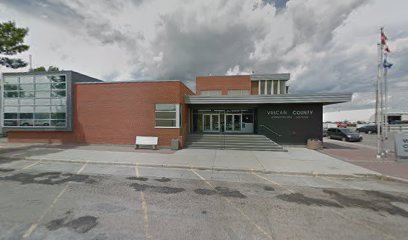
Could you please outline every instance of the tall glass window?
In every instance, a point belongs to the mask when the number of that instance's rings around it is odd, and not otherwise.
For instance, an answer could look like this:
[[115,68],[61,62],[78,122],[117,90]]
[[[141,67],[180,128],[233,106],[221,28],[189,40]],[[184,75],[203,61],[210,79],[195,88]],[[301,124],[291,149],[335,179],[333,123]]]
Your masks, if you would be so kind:
[[67,79],[66,75],[60,74],[54,74],[52,75],[34,75],[12,76],[4,76],[3,87],[3,121],[2,125],[5,127],[38,128],[67,128]]
[[276,95],[278,94],[278,90],[279,88],[278,84],[278,80],[274,80],[273,83],[273,94]]
[[260,95],[265,95],[266,94],[265,91],[266,85],[266,81],[265,80],[261,80],[259,86],[260,84]]
[[287,93],[285,81],[277,80],[259,80],[259,95],[270,95],[285,94]]

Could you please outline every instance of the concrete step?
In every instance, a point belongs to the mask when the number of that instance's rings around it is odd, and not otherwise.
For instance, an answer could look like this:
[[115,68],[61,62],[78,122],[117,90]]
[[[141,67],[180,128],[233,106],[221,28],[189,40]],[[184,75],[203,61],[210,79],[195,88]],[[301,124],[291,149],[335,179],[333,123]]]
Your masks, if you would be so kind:
[[286,151],[283,147],[266,137],[262,135],[212,135],[210,134],[200,135],[189,135],[186,144],[186,148],[207,149],[222,149],[241,150],[264,151]]
[[204,143],[206,144],[200,143],[191,143],[186,145],[189,147],[198,146],[198,147],[202,146],[203,147],[219,147],[217,146],[226,147],[235,147],[239,148],[240,147],[244,148],[259,147],[278,148],[283,148],[282,146],[275,144],[231,144],[225,143],[227,144],[221,143]]
[[272,144],[276,144],[275,142],[268,140],[254,140],[250,141],[234,140],[211,140],[207,139],[201,140],[201,139],[199,140],[188,140],[187,143],[225,143],[223,142],[228,143],[261,143],[259,144],[265,143]]
[[212,142],[210,141],[219,142],[229,141],[232,142],[265,142],[274,143],[273,141],[267,138],[263,139],[250,139],[244,138],[240,139],[236,138],[232,139],[226,138],[212,138],[214,139],[208,138],[202,138],[192,139],[188,138],[187,141],[196,142]]
[[201,141],[187,141],[187,144],[215,144],[213,143],[222,144],[230,144],[243,145],[247,144],[256,145],[260,145],[264,144],[269,145],[280,145],[276,143],[271,141],[226,141],[219,141],[203,140],[205,141],[199,140]]
[[283,152],[287,152],[287,150],[283,148],[262,148],[252,147],[248,148],[236,147],[223,147],[219,146],[215,147],[194,146],[187,146],[187,148],[192,149],[210,149],[227,150],[239,150],[256,151],[268,151]]

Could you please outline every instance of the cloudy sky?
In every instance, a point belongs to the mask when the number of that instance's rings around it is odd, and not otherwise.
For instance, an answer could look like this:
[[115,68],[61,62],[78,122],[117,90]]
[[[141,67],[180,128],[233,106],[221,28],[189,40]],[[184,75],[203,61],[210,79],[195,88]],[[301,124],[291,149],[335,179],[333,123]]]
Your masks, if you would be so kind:
[[407,0],[344,0],[338,1],[322,0],[105,0],[0,0],[0,21],[16,21],[18,26],[30,28],[27,42],[32,48],[20,56],[28,60],[28,54],[32,54],[34,67],[54,65],[67,70],[73,70],[108,81],[147,79],[180,79],[192,87],[196,75],[215,75],[234,74],[291,72],[290,89],[292,93],[313,92],[362,92],[355,95],[352,103],[346,106],[353,108],[372,106],[374,85],[376,77],[376,44],[379,39],[379,27],[384,26],[392,53],[388,59],[395,65],[389,73],[390,91],[397,107],[402,104],[408,105],[402,98],[408,93],[408,17],[408,4]]

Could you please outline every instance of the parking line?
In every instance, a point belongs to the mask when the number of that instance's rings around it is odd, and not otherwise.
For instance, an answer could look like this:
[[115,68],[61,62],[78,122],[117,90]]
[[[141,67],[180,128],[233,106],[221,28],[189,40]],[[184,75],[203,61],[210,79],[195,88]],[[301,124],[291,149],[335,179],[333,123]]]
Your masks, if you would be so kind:
[[28,169],[42,162],[41,160],[39,161],[38,161],[34,163],[28,165],[22,168],[22,170]]
[[29,229],[25,232],[22,238],[23,239],[27,239],[33,232],[38,226],[38,225],[43,219],[50,210],[54,207],[57,202],[65,192],[67,189],[69,185],[69,182],[60,192],[55,198],[48,208],[43,212],[43,214],[39,217],[37,221],[31,225]]
[[87,165],[89,161],[90,160],[87,160],[82,167],[78,170],[76,174],[80,174],[85,168]]
[[[147,210],[147,206],[144,194],[144,193],[141,189],[140,194],[140,196],[142,204],[142,206],[144,214],[144,227],[145,239],[152,239],[152,237],[149,232],[148,215]],[[135,169],[135,173],[136,177],[140,177],[138,166],[136,164]]]
[[[328,208],[331,212],[343,218],[344,219],[351,221],[364,227],[366,227],[372,230],[376,231],[380,233],[388,239],[392,239],[395,240],[396,238],[392,235],[388,233],[382,231],[377,228],[353,219],[346,216],[345,215],[330,208]],[[252,172],[250,172],[254,175],[271,183],[277,186],[285,188],[288,191],[292,193],[296,193],[297,192],[293,190],[280,184],[262,176],[256,173]]]
[[[273,239],[272,236],[261,227],[257,224],[246,214],[239,208],[232,203],[228,198],[224,197],[222,197],[228,204],[236,210],[249,222],[256,227],[258,231],[259,231],[263,234],[269,239]],[[202,176],[193,169],[189,169],[197,176],[208,185],[213,188],[215,189],[215,186],[213,185]]]

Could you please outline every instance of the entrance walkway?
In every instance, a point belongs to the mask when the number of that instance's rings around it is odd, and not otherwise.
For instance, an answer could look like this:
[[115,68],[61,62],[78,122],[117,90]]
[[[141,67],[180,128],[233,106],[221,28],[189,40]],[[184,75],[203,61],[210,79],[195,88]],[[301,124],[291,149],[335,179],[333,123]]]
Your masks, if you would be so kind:
[[371,146],[365,146],[361,144],[350,143],[327,139],[324,139],[324,148],[321,152],[353,164],[359,166],[378,172],[384,175],[401,178],[408,179],[408,162],[397,162],[393,153],[389,154],[388,158],[382,159],[376,159],[377,152],[376,148]]
[[368,175],[377,174],[376,172],[345,162],[321,153],[303,148],[287,148],[288,152],[248,151],[234,150],[185,149],[173,152],[169,150],[132,150],[134,146],[121,146],[119,150],[115,150],[118,146],[91,145],[85,146],[47,145],[23,144],[17,145],[9,143],[2,143],[0,146],[0,161],[4,161],[4,159],[26,159],[34,161],[74,162],[102,164],[129,165],[152,166],[180,168],[188,168],[235,171],[252,171],[282,173],[293,174],[316,175]]

